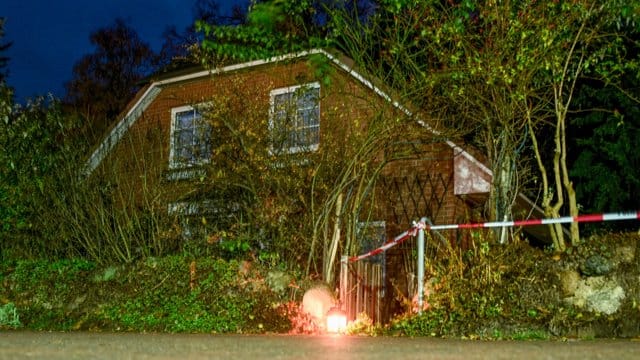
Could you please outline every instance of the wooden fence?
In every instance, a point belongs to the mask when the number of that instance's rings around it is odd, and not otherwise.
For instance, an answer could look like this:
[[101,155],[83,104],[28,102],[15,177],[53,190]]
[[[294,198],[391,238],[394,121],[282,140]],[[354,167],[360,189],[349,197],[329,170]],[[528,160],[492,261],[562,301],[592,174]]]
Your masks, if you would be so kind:
[[379,324],[383,322],[383,309],[384,299],[383,275],[382,264],[366,261],[348,262],[347,258],[343,258],[341,263],[340,278],[340,298],[342,309],[346,312],[348,321],[352,321],[356,319],[359,314],[366,314],[375,324]]

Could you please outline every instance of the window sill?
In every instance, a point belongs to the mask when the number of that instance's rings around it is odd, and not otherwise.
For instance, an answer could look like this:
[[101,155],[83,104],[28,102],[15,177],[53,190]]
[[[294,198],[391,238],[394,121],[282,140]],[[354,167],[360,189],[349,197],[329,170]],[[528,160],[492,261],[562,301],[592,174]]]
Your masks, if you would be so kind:
[[191,179],[199,178],[207,174],[204,168],[198,167],[184,167],[182,168],[178,167],[170,168],[165,175],[165,179],[168,181],[193,180]]

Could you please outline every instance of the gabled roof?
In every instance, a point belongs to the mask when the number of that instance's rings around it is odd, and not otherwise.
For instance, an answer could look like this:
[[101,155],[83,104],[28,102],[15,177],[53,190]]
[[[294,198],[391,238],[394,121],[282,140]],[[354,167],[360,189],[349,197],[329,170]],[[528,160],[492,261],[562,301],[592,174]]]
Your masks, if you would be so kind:
[[[141,90],[142,94],[135,100],[115,126],[94,151],[84,165],[84,174],[88,176],[95,170],[109,153],[124,136],[130,127],[139,119],[141,115],[161,92],[163,87],[170,84],[191,80],[198,79],[216,74],[228,73],[243,69],[249,69],[258,66],[307,57],[311,55],[323,55],[336,66],[364,86],[409,116],[413,115],[410,110],[395,100],[385,91],[354,69],[352,60],[342,56],[336,56],[323,49],[312,49],[312,50],[297,52],[261,60],[256,60],[222,67],[210,70],[195,68],[190,72],[183,72],[156,79]],[[481,170],[492,177],[492,171],[484,164],[453,142],[447,140],[446,143],[455,151],[455,155],[463,156],[474,164]],[[419,124],[426,128],[435,135],[441,134],[422,120],[417,120]]]

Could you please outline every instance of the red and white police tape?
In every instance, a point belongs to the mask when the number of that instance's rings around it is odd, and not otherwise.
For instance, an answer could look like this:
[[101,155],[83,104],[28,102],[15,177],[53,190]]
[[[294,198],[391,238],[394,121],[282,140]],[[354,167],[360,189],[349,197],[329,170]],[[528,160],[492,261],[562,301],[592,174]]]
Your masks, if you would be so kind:
[[597,222],[640,219],[640,210],[633,212],[593,214],[574,216],[576,217],[568,216],[556,218],[538,219],[534,219],[511,221],[458,224],[436,225],[429,225],[421,221],[408,230],[397,236],[380,247],[364,254],[348,258],[349,262],[355,262],[381,253],[402,242],[411,237],[416,236],[420,229],[429,230],[442,230],[461,229],[486,228],[524,226],[542,225],[578,222],[578,223]]

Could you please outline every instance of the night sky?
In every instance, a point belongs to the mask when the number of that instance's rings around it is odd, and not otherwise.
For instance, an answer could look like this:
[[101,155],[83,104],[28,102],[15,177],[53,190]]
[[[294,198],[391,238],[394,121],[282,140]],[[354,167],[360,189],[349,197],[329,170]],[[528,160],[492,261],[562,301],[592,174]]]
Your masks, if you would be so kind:
[[[64,97],[64,83],[71,79],[73,65],[84,55],[91,53],[93,49],[89,41],[89,35],[97,29],[112,25],[114,20],[119,17],[125,20],[127,24],[136,30],[142,40],[150,44],[155,51],[159,50],[163,41],[162,35],[168,26],[175,25],[180,32],[192,22],[195,0],[3,0],[0,4],[0,17],[5,17],[5,36],[2,43],[14,42],[6,54],[10,59],[8,66],[8,82],[16,91],[16,100],[23,103],[26,98],[51,93],[59,98]],[[242,0],[218,0],[223,12]]]

